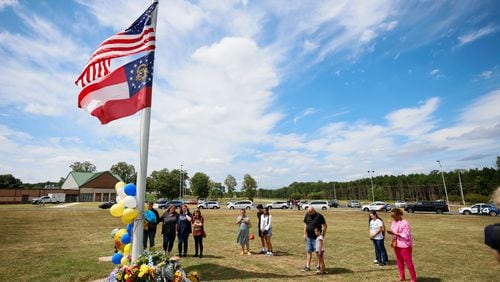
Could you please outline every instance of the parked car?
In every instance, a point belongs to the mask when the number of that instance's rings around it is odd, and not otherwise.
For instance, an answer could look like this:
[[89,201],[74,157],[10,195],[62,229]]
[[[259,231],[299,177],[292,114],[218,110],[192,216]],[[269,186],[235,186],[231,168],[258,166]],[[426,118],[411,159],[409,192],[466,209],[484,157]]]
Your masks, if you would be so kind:
[[189,200],[185,200],[184,203],[188,205],[197,205],[198,203],[198,201],[194,199],[187,199]]
[[56,203],[58,204],[65,201],[65,194],[61,193],[63,196],[59,197],[59,193],[57,194],[50,194],[46,196],[42,196],[38,198],[34,198],[32,201],[32,204],[37,204]]
[[198,203],[198,208],[203,209],[220,209],[220,206],[218,201],[206,201],[208,202],[203,202],[199,204]]
[[376,201],[368,205],[364,205],[361,207],[362,211],[368,212],[369,211],[381,211],[385,212],[390,211],[391,207],[390,205],[384,202],[380,201]]
[[434,212],[438,214],[442,214],[444,212],[449,212],[449,210],[448,206],[446,202],[442,200],[437,200],[439,201],[416,201],[418,202],[412,204],[408,204],[404,210],[408,212],[408,213],[412,213],[416,211],[425,212]]
[[328,201],[319,200],[317,201],[312,201],[308,203],[303,204],[302,207],[304,209],[309,209],[307,208],[312,207],[316,210],[325,210],[329,209],[329,205]]
[[240,201],[232,202],[228,203],[227,208],[232,210],[237,209],[246,209],[248,210],[252,208],[253,206],[253,205],[252,201],[246,200],[242,201]]
[[460,208],[459,211],[460,214],[469,215],[473,214],[484,215],[497,216],[500,212],[499,208],[497,208],[495,204],[485,203],[479,203],[468,207]]
[[182,206],[185,203],[181,200],[171,200],[173,201],[162,203],[164,204],[159,204],[158,207],[160,209],[165,209],[172,205],[174,205],[178,208]]
[[161,198],[157,200],[156,203],[159,204],[164,204],[168,202],[168,200],[163,198]]
[[407,205],[405,201],[397,200],[396,200],[394,205],[396,209],[397,208],[403,208],[403,210],[406,206]]
[[283,201],[277,201],[270,204],[268,204],[265,206],[271,209],[289,209],[290,207],[288,203],[289,202]]
[[115,203],[116,205],[116,201],[114,200],[110,200],[112,201],[105,202],[100,204],[98,207],[102,209],[107,209],[111,208]]
[[361,205],[359,201],[357,200],[349,200],[347,204],[347,207],[352,208],[361,208]]
[[337,208],[339,205],[339,203],[337,199],[333,199],[333,200],[329,202],[329,206],[332,207],[333,207]]

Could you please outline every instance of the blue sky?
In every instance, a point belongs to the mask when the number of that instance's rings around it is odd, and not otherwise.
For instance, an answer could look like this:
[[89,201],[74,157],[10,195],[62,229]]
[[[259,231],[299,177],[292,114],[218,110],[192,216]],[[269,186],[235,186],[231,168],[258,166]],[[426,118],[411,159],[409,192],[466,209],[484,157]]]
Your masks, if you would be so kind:
[[[367,170],[375,171],[374,175],[424,173],[440,168],[436,161],[440,159],[445,171],[481,167],[493,167],[500,150],[500,3],[496,1],[202,1],[160,0],[158,26],[148,171],[184,166],[190,175],[201,170],[220,183],[231,173],[240,183],[245,172],[251,174],[261,188],[279,188],[295,181],[343,181],[368,177]],[[130,25],[149,5],[151,1],[32,1],[0,0],[0,174],[10,173],[25,182],[56,181],[69,172],[69,165],[77,161],[91,161],[102,171],[121,160],[138,167],[139,114],[102,126],[97,119],[77,107],[78,88],[73,83],[93,51],[101,41]],[[125,63],[126,59],[113,61],[113,68]]]

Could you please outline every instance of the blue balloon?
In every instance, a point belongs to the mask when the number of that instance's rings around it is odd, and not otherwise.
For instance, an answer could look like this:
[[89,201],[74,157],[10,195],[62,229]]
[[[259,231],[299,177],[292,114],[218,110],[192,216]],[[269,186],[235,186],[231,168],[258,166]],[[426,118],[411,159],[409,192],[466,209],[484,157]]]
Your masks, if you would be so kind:
[[128,234],[131,235],[132,235],[134,225],[135,224],[131,223],[127,225],[126,228]]
[[122,260],[123,256],[121,253],[115,253],[112,257],[112,262],[115,264],[120,264],[121,262],[121,258]]
[[133,183],[129,183],[124,187],[124,191],[126,195],[131,196],[135,196],[136,194],[136,187]]
[[130,240],[130,235],[128,233],[124,233],[126,234],[123,234],[121,238],[121,242],[122,244],[126,244],[130,243],[131,239]]
[[156,223],[157,221],[157,220],[156,216],[154,212],[150,210],[146,210],[148,211],[144,212],[144,216],[146,221],[150,223]]

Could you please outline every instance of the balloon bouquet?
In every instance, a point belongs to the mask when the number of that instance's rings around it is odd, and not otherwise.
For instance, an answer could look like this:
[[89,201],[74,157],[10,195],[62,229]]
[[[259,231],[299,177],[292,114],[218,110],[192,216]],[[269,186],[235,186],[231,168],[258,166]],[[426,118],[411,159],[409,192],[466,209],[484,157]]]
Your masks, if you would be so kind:
[[140,214],[136,208],[137,207],[136,192],[136,186],[132,183],[126,184],[123,182],[118,182],[115,186],[117,194],[116,203],[109,209],[112,216],[121,218],[122,223],[126,225],[126,228],[116,229],[112,230],[112,237],[114,240],[115,248],[117,252],[112,256],[112,261],[114,264],[129,265],[130,263],[131,239],[134,226],[133,221]]
[[[167,258],[163,252],[146,252],[142,255],[133,263],[131,263],[131,258],[132,238],[134,227],[141,228],[142,232],[142,226],[134,226],[134,221],[139,214],[137,209],[136,190],[136,186],[132,183],[127,184],[123,182],[118,182],[115,186],[117,194],[116,203],[109,209],[112,216],[121,218],[121,222],[125,224],[125,228],[116,228],[112,230],[111,235],[114,241],[115,254],[112,257],[112,262],[118,266],[110,273],[108,281],[163,281],[186,282],[199,282],[199,276],[197,272],[191,272],[187,276],[180,266],[179,258],[175,257]],[[144,210],[144,217],[147,222],[156,222],[156,215],[145,205]]]

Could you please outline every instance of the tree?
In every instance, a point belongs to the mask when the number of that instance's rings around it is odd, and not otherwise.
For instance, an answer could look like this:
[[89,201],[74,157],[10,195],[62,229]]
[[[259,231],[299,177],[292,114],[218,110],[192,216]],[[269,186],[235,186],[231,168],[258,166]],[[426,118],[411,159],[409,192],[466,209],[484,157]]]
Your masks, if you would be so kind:
[[227,188],[227,193],[229,197],[232,197],[235,190],[235,188],[237,185],[236,179],[230,174],[226,177],[224,183]]
[[72,170],[72,172],[91,172],[93,173],[97,171],[96,168],[96,166],[89,161],[84,161],[86,162],[76,162],[69,166]]
[[254,198],[256,193],[257,185],[256,181],[248,174],[245,174],[244,176],[242,190],[246,196],[249,200],[253,201]]
[[21,187],[22,183],[21,180],[20,180],[16,178],[11,174],[7,174],[3,175],[0,175],[0,188],[17,188]]
[[205,198],[209,195],[210,185],[210,177],[205,174],[201,172],[196,172],[191,179],[191,188],[193,195],[195,195],[199,198]]
[[225,188],[220,182],[216,182],[210,181],[209,185],[210,187],[209,193],[209,197],[214,199],[220,197],[218,198],[222,198],[224,193],[225,193]]
[[180,185],[179,176],[179,170],[174,170],[170,172],[165,168],[158,171],[153,171],[147,179],[147,183],[146,187],[148,191],[155,191],[161,196],[159,197],[164,197],[169,199],[173,199],[179,195],[179,189]]
[[110,169],[111,173],[118,175],[124,182],[129,183],[135,183],[136,181],[137,175],[134,166],[125,162],[117,162],[119,163],[113,165]]
[[497,170],[500,170],[500,156],[497,156],[496,165]]

